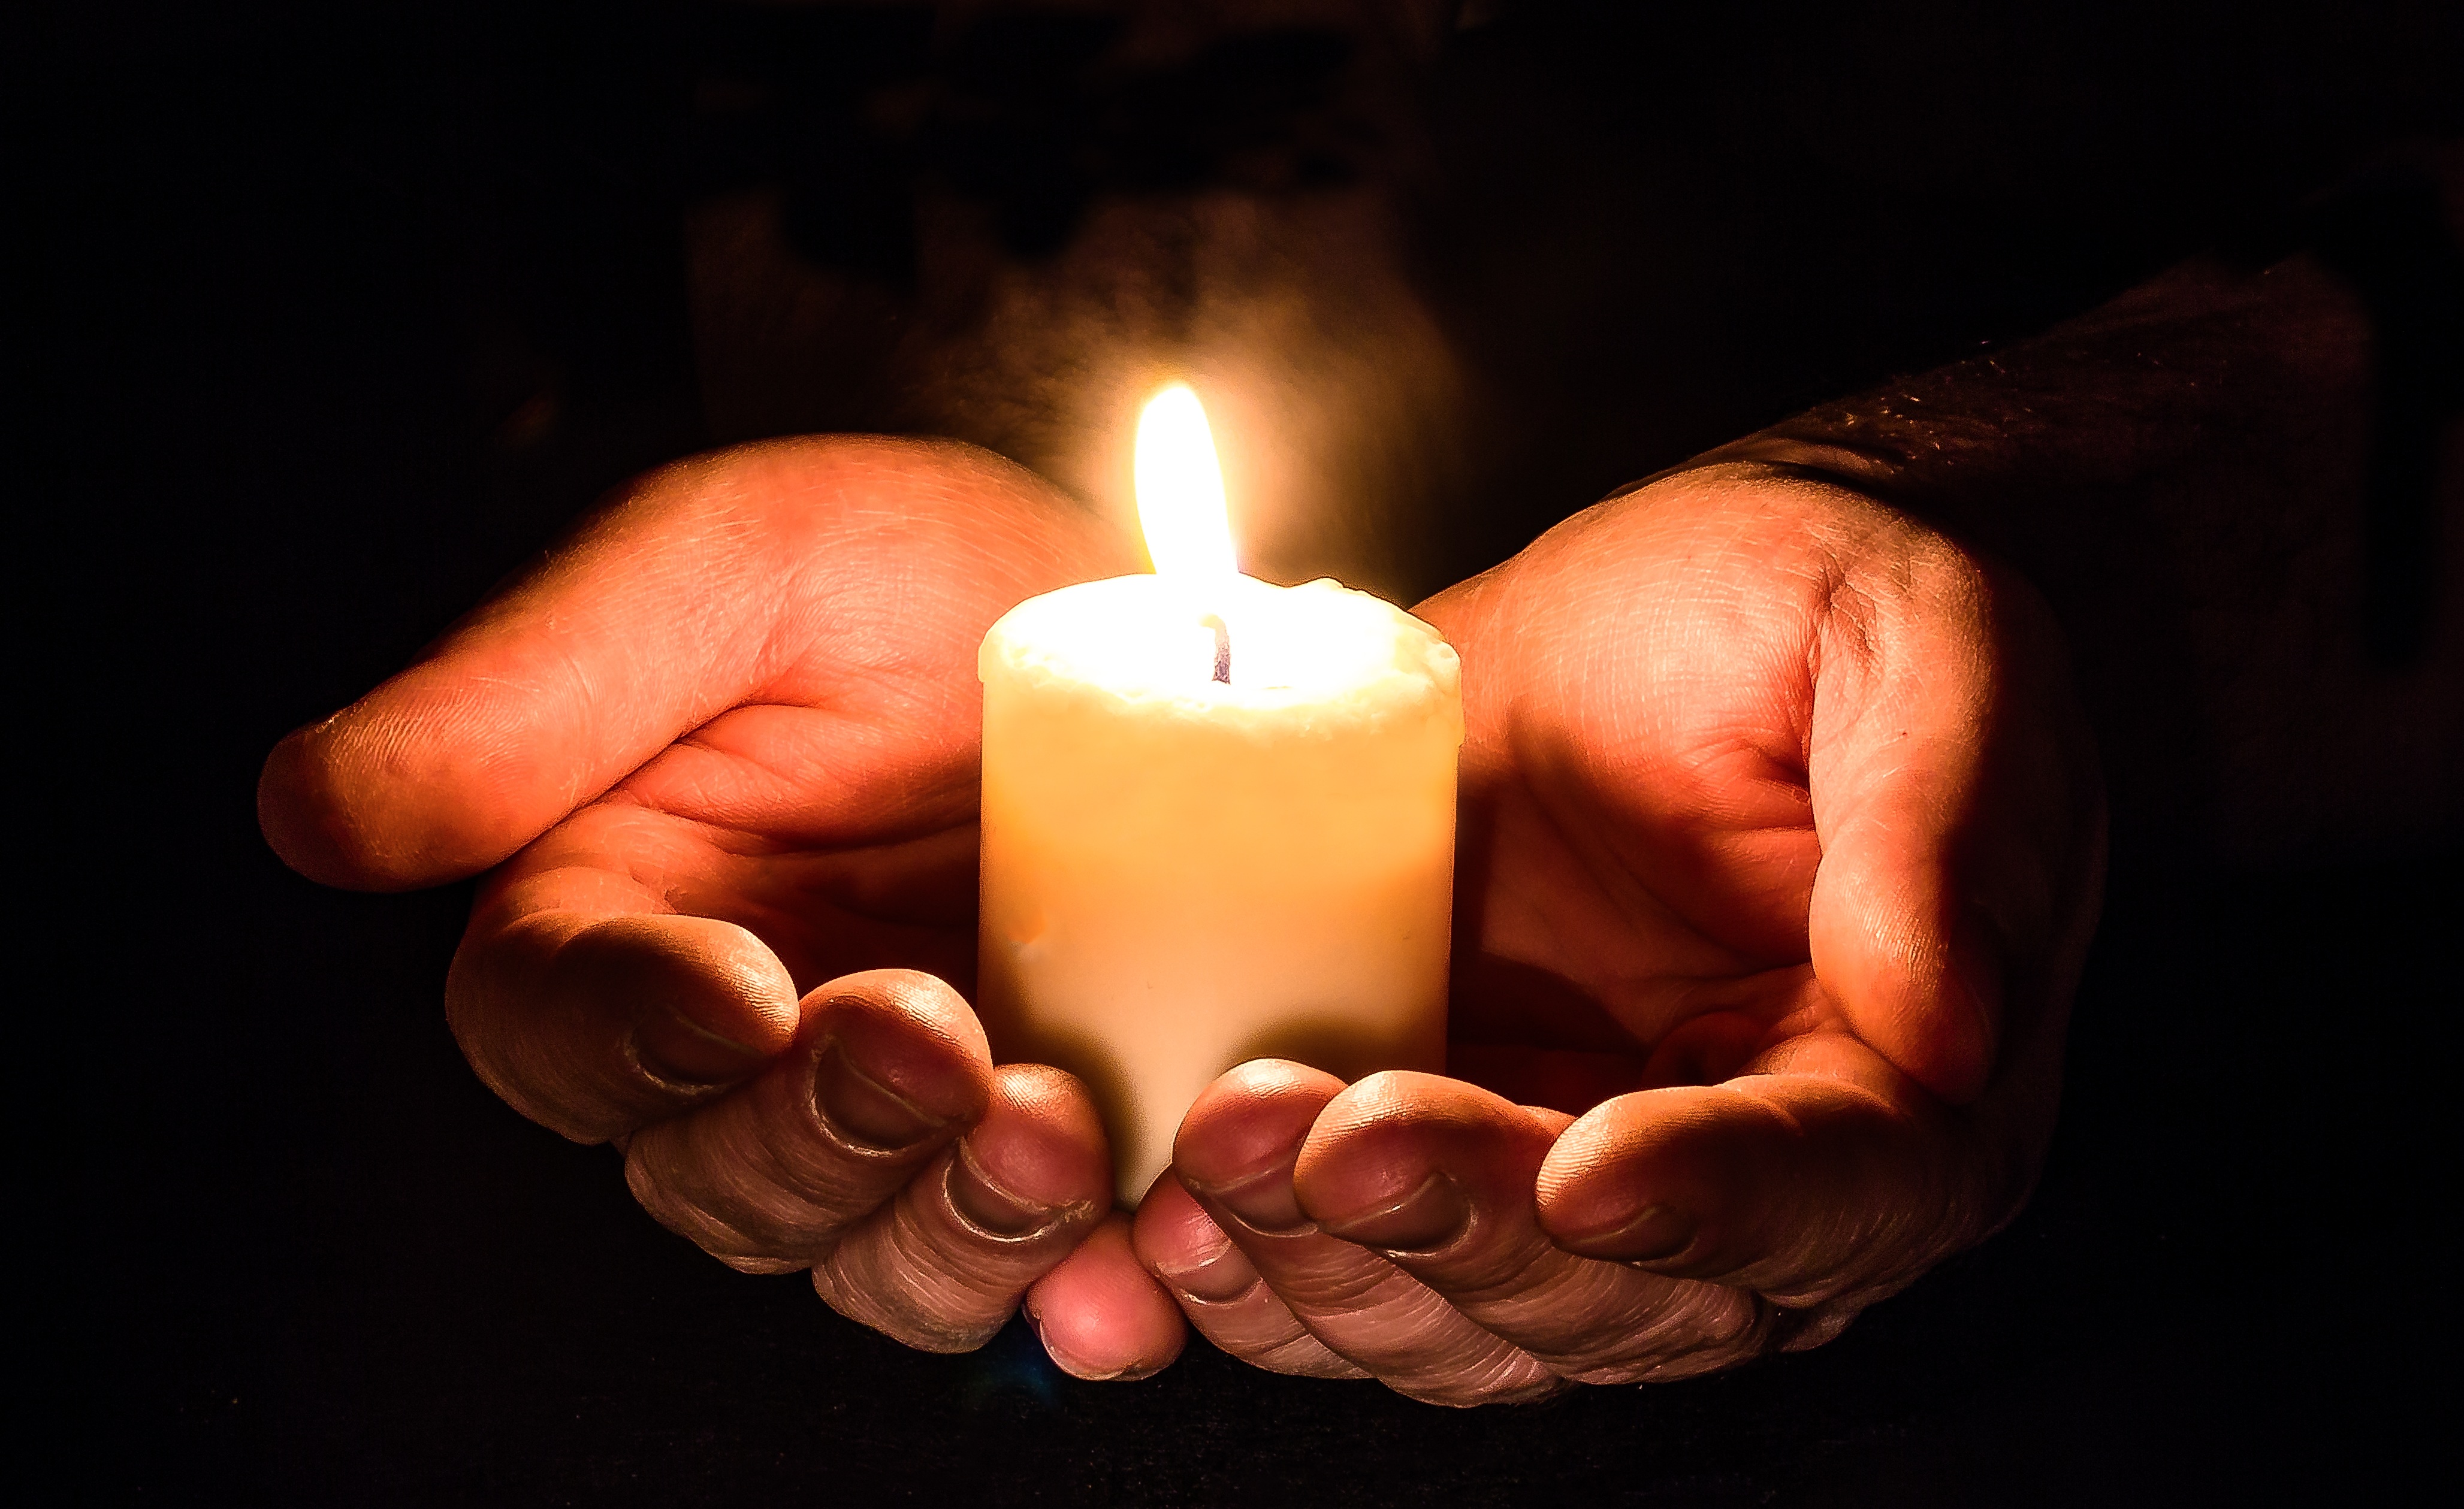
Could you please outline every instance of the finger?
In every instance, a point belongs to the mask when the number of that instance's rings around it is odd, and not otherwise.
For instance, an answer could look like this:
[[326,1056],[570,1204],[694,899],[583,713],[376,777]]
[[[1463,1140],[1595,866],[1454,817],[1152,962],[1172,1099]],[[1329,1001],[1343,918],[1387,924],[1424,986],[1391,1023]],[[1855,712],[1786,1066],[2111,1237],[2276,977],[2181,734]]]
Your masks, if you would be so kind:
[[[646,476],[526,577],[454,626],[418,662],[341,712],[288,736],[267,759],[258,791],[261,828],[287,864],[323,884],[377,890],[429,886],[492,866],[678,738],[729,709],[788,687],[803,708],[875,701],[918,667],[928,700],[906,699],[903,740],[935,747],[973,728],[975,645],[994,618],[1023,599],[1120,561],[1120,544],[1032,474],[982,452],[945,444],[835,438],[780,442],[681,463]],[[886,769],[907,761],[905,750],[869,751]],[[902,568],[928,558],[929,578]]]
[[1821,855],[1811,897],[1807,934],[1815,973],[1858,1032],[1912,1079],[1957,1104],[1983,1093],[2007,1027],[2006,971],[2027,973],[2049,949],[2060,897],[2079,888],[2070,879],[2097,796],[2069,773],[2093,770],[2093,757],[2072,754],[2084,736],[2069,705],[2067,672],[2043,661],[2052,632],[2013,633],[2013,621],[2042,612],[2023,584],[1991,573],[1947,542],[1902,525],[1907,543],[1884,554],[1896,566],[1888,591],[1848,580],[1834,593],[1819,645],[1807,773]]
[[1763,1327],[1761,1307],[1744,1290],[1660,1276],[1569,1253],[1552,1244],[1536,1220],[1534,1185],[1554,1140],[1555,1124],[1473,1085],[1433,1075],[1389,1071],[1369,1077],[1338,1095],[1320,1115],[1297,1160],[1293,1191],[1323,1232],[1380,1253],[1444,1298],[1463,1315],[1576,1382],[1606,1383],[1683,1376],[1727,1366],[1757,1351]]
[[1133,1239],[1139,1261],[1168,1287],[1191,1323],[1218,1347],[1265,1370],[1309,1377],[1365,1378],[1368,1372],[1331,1350],[1309,1332],[1170,1170],[1153,1186],[1136,1212]]
[[640,794],[638,776],[619,798],[593,803],[533,842],[481,882],[464,948],[483,957],[495,934],[518,932],[539,912],[563,912],[582,918],[676,913],[710,917],[747,929],[803,988],[869,968],[907,967],[955,982],[973,976],[978,836],[969,812],[956,827],[909,830],[909,837],[857,844],[765,830],[756,819],[747,829],[728,829],[686,813],[663,811],[629,798]]
[[1059,1069],[1021,1063],[997,1069],[983,1118],[891,1201],[847,1234],[812,1269],[816,1291],[837,1311],[917,1348],[948,1352],[978,1348],[1005,1323],[1029,1285],[1054,1268],[1111,1209],[1111,1170],[1101,1122],[1082,1084]]
[[1177,1357],[1185,1343],[1187,1326],[1175,1301],[1139,1264],[1131,1240],[1132,1221],[1128,1214],[1116,1212],[1105,1217],[1060,1263],[1030,1285],[1021,1306],[1053,1362],[1070,1375],[1090,1381],[1133,1380],[1152,1376]]
[[1944,1108],[1864,1044],[1841,1033],[1792,1043],[1754,1073],[1716,1085],[1647,1090],[1614,1099],[1573,1124],[1550,1150],[1537,1182],[1539,1222],[1557,1243],[1579,1255],[1642,1263],[1656,1273],[1752,1288],[1793,1307],[1843,1299],[1859,1305],[1896,1290],[1942,1258],[1982,1237],[2019,1204],[2034,1170],[2024,1138]]
[[447,1014],[456,1040],[481,1079],[524,1115],[580,1142],[605,1141],[713,1098],[758,1073],[787,1047],[801,1019],[795,988],[783,965],[750,931],[727,922],[677,915],[598,915],[552,909],[500,929],[484,913],[477,915],[447,976]]
[[795,1048],[751,1083],[715,1103],[643,1128],[627,1144],[627,1176],[636,1199],[660,1221],[737,1268],[767,1273],[803,1268],[913,1178],[986,1110],[996,1080],[982,1031],[965,1003],[942,982],[910,971],[883,971],[845,977],[811,993]]
[[1293,1166],[1318,1114],[1341,1092],[1343,1083],[1322,1072],[1277,1061],[1255,1061],[1228,1072],[1201,1094],[1185,1117],[1176,1144],[1175,1167],[1205,1209],[1305,1326],[1330,1348],[1405,1394],[1433,1403],[1464,1404],[1536,1397],[1559,1387],[1559,1380],[1543,1364],[1468,1320],[1437,1293],[1383,1258],[1320,1231],[1300,1207],[1292,1189]]

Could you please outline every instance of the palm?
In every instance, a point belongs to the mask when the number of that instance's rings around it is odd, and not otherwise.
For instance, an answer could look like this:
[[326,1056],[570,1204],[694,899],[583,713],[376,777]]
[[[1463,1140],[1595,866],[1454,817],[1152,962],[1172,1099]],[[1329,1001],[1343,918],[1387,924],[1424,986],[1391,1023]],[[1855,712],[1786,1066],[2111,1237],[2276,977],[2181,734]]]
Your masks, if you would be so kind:
[[946,1350],[980,1345],[1039,1284],[1058,1321],[1053,1350],[1082,1371],[1154,1368],[1177,1352],[1184,1328],[1168,1297],[1137,1274],[1110,1191],[1100,1120],[1076,1083],[1046,1068],[993,1065],[979,1025],[948,983],[970,977],[979,707],[973,652],[994,618],[1025,597],[1130,566],[1114,535],[1034,477],[966,448],[848,437],[771,444],[688,461],[644,478],[522,580],[459,623],[417,663],[342,712],[294,733],[270,756],[259,789],[266,834],[296,868],[337,885],[393,889],[490,870],[446,986],[448,1020],[477,1073],[519,1111],[575,1139],[619,1145],[631,1191],[658,1219],[733,1265],[761,1271],[807,1269],[827,1303],[913,1345]]
[[[971,668],[931,646],[887,677],[851,680],[818,648],[759,704],[736,708],[690,733],[517,857],[495,884],[509,889],[588,877],[594,885],[640,888],[644,901],[681,913],[736,923],[757,935],[783,964],[801,993],[836,976],[880,967],[919,969],[967,990],[973,976],[975,720],[956,680]],[[919,624],[925,641],[943,637]]]
[[1706,823],[1690,835],[1721,868],[1692,881],[1664,826],[1633,810],[1629,795],[1598,761],[1491,759],[1485,750],[1467,762],[1453,1012],[1455,1073],[1518,1099],[1579,1113],[1610,1094],[1661,1083],[1714,1083],[1736,1073],[1768,1025],[1810,995],[1805,912],[1818,852],[1803,796],[1772,796],[1768,820]]
[[916,488],[895,514],[858,514],[819,538],[798,536],[800,474],[784,468],[772,487],[747,487],[736,511],[770,538],[758,553],[735,542],[715,580],[698,583],[693,612],[667,616],[641,652],[687,667],[714,653],[706,637],[753,638],[738,653],[739,694],[515,856],[490,882],[489,899],[511,912],[556,905],[666,912],[737,923],[775,952],[800,991],[860,970],[908,967],[972,988],[979,709],[974,650],[991,621],[1023,596],[1124,564],[1103,531],[1047,496],[1020,498],[986,489]]
[[[1467,722],[1455,997],[1456,1072],[1525,1101],[1578,1111],[1612,1094],[1648,1085],[1719,1083],[1779,1039],[1844,1028],[1834,992],[1815,976],[1810,921],[1826,845],[1815,818],[1826,776],[1881,761],[1923,765],[1939,753],[1878,723],[1902,713],[1873,666],[1887,659],[1992,662],[1991,647],[1944,640],[1937,623],[1846,586],[1852,552],[1824,503],[1768,485],[1719,502],[1595,511],[1504,567],[1425,605],[1464,655]],[[1968,733],[2001,733],[1981,711]]]
[[[1648,536],[1595,543],[1580,578],[1517,564],[1432,603],[1464,655],[1469,701],[1456,1019],[1462,1072],[1518,1097],[1578,1111],[1607,1095],[1646,1083],[1726,1079],[1771,1018],[1809,982],[1806,912],[1820,851],[1814,830],[1800,731],[1810,722],[1811,682],[1771,675],[1771,667],[1804,665],[1812,616],[1751,595],[1749,613],[1718,568],[1705,569],[1684,539]],[[1649,1062],[1658,1046],[1695,1046],[1694,1062]],[[1761,586],[1798,579],[1764,560]],[[1601,570],[1604,546],[1628,558]]]

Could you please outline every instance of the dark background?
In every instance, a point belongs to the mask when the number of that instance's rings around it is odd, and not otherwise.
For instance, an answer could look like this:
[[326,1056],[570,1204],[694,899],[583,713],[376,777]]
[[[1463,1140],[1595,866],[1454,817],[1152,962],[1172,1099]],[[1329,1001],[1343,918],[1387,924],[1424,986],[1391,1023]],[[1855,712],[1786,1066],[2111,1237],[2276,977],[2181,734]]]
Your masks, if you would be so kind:
[[[2164,1502],[2346,1497],[2441,1457],[2449,1355],[2453,855],[2419,851],[2275,873],[2231,873],[2120,812],[2108,917],[2079,1001],[2065,1115],[2039,1194],[2014,1228],[1868,1315],[1830,1347],[1706,1381],[1459,1415],[1352,1386],[1251,1373],[1202,1345],[1153,1382],[1089,1387],[1058,1375],[1016,1327],[974,1357],[912,1354],[830,1315],[801,1279],[729,1273],[633,1210],[609,1151],[568,1147],[495,1102],[459,1062],[437,1002],[468,889],[379,899],[321,892],[280,868],[253,825],[256,764],[280,733],[364,690],[624,475],[707,444],[686,320],[677,216],[699,194],[782,169],[695,113],[695,81],[759,14],[616,4],[85,7],[21,22],[18,186],[20,404],[21,800],[34,831],[22,992],[21,1241],[44,1260],[26,1323],[52,1447],[97,1497],[168,1501],[660,1501],[1529,1502],[1588,1491],[1617,1503]],[[1521,7],[1456,40],[1429,84],[1446,198],[1425,226],[1430,296],[1499,401],[1479,504],[1450,522],[1440,579],[1486,564],[1608,488],[1822,398],[2028,333],[2318,189],[2388,141],[2453,126],[2453,20],[2434,5],[1989,7],[1862,0],[1830,7]],[[1023,235],[1067,233],[1067,201]]]

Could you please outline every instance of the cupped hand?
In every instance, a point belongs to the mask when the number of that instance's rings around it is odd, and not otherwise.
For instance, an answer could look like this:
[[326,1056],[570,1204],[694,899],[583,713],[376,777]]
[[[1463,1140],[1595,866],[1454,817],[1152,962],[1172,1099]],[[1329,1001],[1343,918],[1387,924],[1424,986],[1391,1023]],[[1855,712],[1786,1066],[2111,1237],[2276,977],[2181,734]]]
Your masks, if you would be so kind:
[[2098,909],[2103,847],[2102,789],[2054,628],[2031,591],[1929,531],[1844,489],[1778,470],[1734,464],[1682,473],[1578,514],[1510,561],[1420,607],[1463,653],[1466,711],[1450,1073],[1376,1075],[1352,1085],[1288,1062],[1253,1062],[1228,1073],[1195,1104],[1133,1234],[1138,1254],[1218,1345],[1276,1371],[1376,1378],[1415,1397],[1454,1404],[1538,1396],[1569,1384],[1681,1377],[1830,1339],[1866,1306],[2012,1218],[2031,1187],[2056,1112],[2066,1012]]
[[1085,1088],[1049,1067],[994,1064],[972,1011],[979,730],[978,643],[994,619],[1023,598],[1133,566],[1118,537],[1026,472],[966,447],[841,439],[754,446],[667,468],[643,479],[530,574],[453,627],[412,667],[274,751],[259,785],[260,821],[277,853],[309,878],[356,889],[409,889],[489,871],[447,985],[449,1020],[476,1072],[518,1111],[574,1139],[622,1146],[630,1189],[657,1218],[739,1269],[810,1271],[829,1304],[911,1345],[948,1351],[980,1345],[1023,1301],[1061,1366],[1092,1377],[1152,1372],[1177,1353],[1184,1328],[1171,1302],[1137,1267],[1111,1202],[1108,1149]]

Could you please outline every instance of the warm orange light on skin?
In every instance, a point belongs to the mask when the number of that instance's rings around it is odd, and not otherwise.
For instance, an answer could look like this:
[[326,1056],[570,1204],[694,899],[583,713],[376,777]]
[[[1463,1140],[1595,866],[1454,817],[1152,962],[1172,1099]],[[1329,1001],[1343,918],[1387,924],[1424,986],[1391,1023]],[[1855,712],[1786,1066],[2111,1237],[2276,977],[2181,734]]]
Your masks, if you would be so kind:
[[1150,400],[1141,413],[1135,444],[1134,479],[1141,528],[1157,574],[1199,585],[1238,575],[1220,464],[1202,405],[1187,383],[1173,383]]

